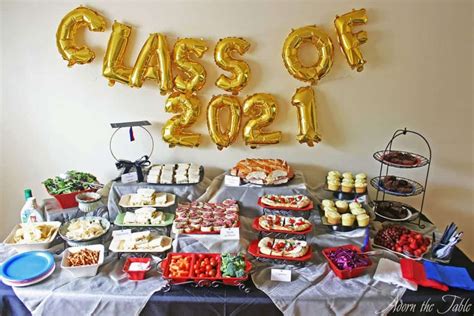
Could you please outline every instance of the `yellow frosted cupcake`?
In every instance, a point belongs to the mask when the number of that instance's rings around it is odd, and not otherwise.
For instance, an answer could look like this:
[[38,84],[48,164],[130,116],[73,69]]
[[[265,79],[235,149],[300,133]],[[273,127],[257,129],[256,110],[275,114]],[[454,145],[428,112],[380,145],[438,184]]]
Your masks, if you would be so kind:
[[338,181],[328,181],[328,189],[334,191],[335,191],[339,190],[340,184],[340,182]]
[[345,226],[351,226],[353,225],[356,218],[353,214],[345,213],[347,214],[342,214],[341,218],[342,220],[342,225]]
[[336,207],[338,212],[341,213],[346,213],[348,209],[348,203],[345,201],[339,201],[341,200],[337,201],[336,200],[335,205]]
[[362,207],[360,203],[354,201],[350,203],[349,206],[349,207],[351,210],[355,208],[360,208]]
[[349,182],[343,182],[342,186],[341,189],[342,187],[342,192],[349,193],[351,193],[352,192],[354,188],[354,184],[353,184]]
[[366,193],[367,189],[367,183],[358,183],[356,182],[354,186],[355,186],[356,193],[357,193],[361,194]]
[[328,212],[327,216],[326,216],[328,223],[333,225],[337,225],[341,223],[341,215],[339,213],[335,212]]
[[350,172],[344,172],[342,175],[343,178],[346,179],[353,179],[353,174]]
[[359,180],[363,180],[365,182],[367,177],[365,173],[359,173],[358,175],[357,173],[355,177],[356,181]]
[[327,206],[325,207],[324,208],[325,215],[327,218],[327,214],[330,212],[336,212],[337,214],[337,210],[336,207],[332,206]]
[[366,213],[365,209],[361,208],[362,207],[359,207],[351,209],[351,213],[354,215],[358,216],[359,215],[366,214]]
[[335,204],[332,200],[324,199],[321,203],[323,207],[329,206],[334,207],[335,205]]
[[334,177],[339,178],[341,177],[341,173],[338,171],[329,171],[328,173],[328,177]]
[[357,222],[360,227],[364,227],[368,226],[370,218],[367,214],[359,214],[361,215],[357,215]]

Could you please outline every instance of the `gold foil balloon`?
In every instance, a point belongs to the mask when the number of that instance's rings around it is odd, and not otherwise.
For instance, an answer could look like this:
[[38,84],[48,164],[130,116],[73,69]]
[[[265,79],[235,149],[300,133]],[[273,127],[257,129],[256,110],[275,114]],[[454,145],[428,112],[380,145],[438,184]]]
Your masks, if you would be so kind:
[[183,39],[179,39],[175,44],[173,54],[173,60],[177,67],[182,73],[182,75],[178,74],[175,79],[175,87],[177,91],[193,93],[199,91],[204,86],[206,79],[206,70],[202,65],[191,60],[191,55],[194,55],[200,59],[208,49],[204,40],[200,39],[186,38]]
[[[239,99],[236,96],[224,95],[213,96],[213,97],[210,101],[207,108],[207,123],[210,136],[212,140],[217,146],[219,150],[223,149],[233,143],[238,135],[241,121],[242,109]],[[221,128],[223,124],[220,121],[220,111],[228,107],[230,118],[228,126],[223,132]]]
[[112,32],[109,39],[103,62],[103,76],[109,79],[109,85],[113,86],[117,80],[120,83],[128,84],[132,73],[132,69],[123,65],[123,59],[131,32],[131,27],[129,26],[115,21],[112,27]]
[[366,24],[368,20],[365,9],[361,9],[357,10],[354,10],[341,16],[336,16],[334,23],[338,36],[338,40],[341,50],[345,56],[349,65],[350,65],[352,69],[357,69],[358,72],[361,72],[366,62],[363,57],[359,47],[367,41],[368,37],[366,31],[360,31],[356,33],[353,33],[353,27]]
[[68,66],[71,67],[75,64],[84,64],[92,62],[95,57],[94,52],[86,46],[78,47],[75,36],[78,29],[87,26],[90,31],[97,32],[101,32],[105,31],[106,23],[104,18],[98,13],[91,9],[84,7],[78,7],[67,14],[61,21],[58,27],[56,35],[56,42],[58,49],[64,60],[68,61]]
[[165,123],[162,129],[162,136],[164,141],[168,143],[171,148],[177,145],[181,146],[192,147],[199,146],[201,134],[184,131],[196,122],[200,112],[200,100],[194,95],[177,92],[173,92],[168,98],[165,105],[166,112],[173,113],[178,113]]
[[302,87],[298,88],[292,98],[292,104],[297,107],[298,123],[298,127],[299,131],[297,135],[297,140],[301,143],[307,143],[311,147],[315,145],[313,144],[321,141],[321,137],[318,131],[317,115],[314,91],[309,85],[308,87]]
[[[313,24],[312,26],[305,26],[292,31],[285,40],[282,54],[285,66],[290,74],[298,80],[309,82],[314,84],[329,72],[333,63],[333,58],[334,50],[332,42],[329,36],[322,30]],[[298,50],[303,43],[310,43],[316,47],[319,55],[317,62],[313,65],[307,66],[303,65],[298,56]]]
[[129,85],[133,87],[141,87],[146,79],[152,79],[158,81],[160,86],[160,93],[164,95],[172,91],[173,85],[172,77],[170,52],[168,46],[165,35],[160,34],[151,34],[141,49],[130,76]]
[[243,137],[246,144],[255,149],[258,145],[275,144],[280,142],[281,138],[281,131],[271,132],[267,132],[263,131],[264,128],[269,126],[275,119],[277,112],[277,106],[275,98],[270,94],[262,93],[258,93],[248,97],[244,102],[243,107],[243,111],[246,116],[250,116],[251,118],[245,125],[243,131]]
[[216,86],[235,95],[237,95],[247,84],[250,74],[250,67],[246,62],[239,60],[233,58],[232,54],[235,53],[242,55],[249,49],[250,43],[243,38],[231,37],[230,37],[219,40],[215,47],[214,56],[216,64],[222,69],[231,72],[233,76],[229,77],[224,75],[220,75],[216,82]]

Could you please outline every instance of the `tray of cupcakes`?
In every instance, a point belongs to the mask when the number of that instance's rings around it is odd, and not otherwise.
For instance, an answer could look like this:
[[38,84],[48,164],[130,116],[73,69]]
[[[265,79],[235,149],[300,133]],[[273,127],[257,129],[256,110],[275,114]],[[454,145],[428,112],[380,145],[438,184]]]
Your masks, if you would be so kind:
[[330,171],[327,176],[327,180],[324,189],[335,193],[363,195],[367,194],[367,177],[365,173],[359,173],[354,176],[352,172],[345,172],[341,174],[339,171]]
[[349,202],[342,200],[335,200],[324,199],[319,206],[322,224],[329,227],[335,231],[340,231],[344,232],[368,226],[371,219],[373,219],[370,212],[363,208],[362,204],[356,201]]

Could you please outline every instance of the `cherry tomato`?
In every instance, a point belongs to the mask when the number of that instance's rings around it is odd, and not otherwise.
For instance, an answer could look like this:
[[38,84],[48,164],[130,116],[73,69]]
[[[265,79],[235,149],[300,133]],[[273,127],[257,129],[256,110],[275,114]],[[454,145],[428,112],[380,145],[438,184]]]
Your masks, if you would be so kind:
[[215,258],[211,258],[210,263],[210,264],[212,267],[216,267],[217,265],[217,260]]
[[209,264],[207,264],[205,268],[207,270],[205,271],[210,271],[212,268],[213,267]]
[[204,257],[204,254],[198,254],[198,258],[201,259],[205,258]]
[[213,269],[209,271],[208,274],[210,277],[215,277],[216,275],[216,271],[217,270]]
[[418,257],[420,257],[422,253],[423,252],[419,249],[418,249],[414,251],[414,255]]
[[205,278],[206,276],[206,274],[202,273],[200,274],[199,275],[200,278]]

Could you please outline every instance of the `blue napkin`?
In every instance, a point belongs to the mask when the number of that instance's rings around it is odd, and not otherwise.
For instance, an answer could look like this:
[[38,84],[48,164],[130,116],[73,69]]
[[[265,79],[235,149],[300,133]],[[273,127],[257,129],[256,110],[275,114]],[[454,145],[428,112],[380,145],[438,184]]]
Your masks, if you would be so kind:
[[466,268],[462,267],[447,266],[428,261],[423,261],[424,266],[427,279],[437,281],[446,285],[450,287],[458,288],[471,291],[474,291],[474,283]]

